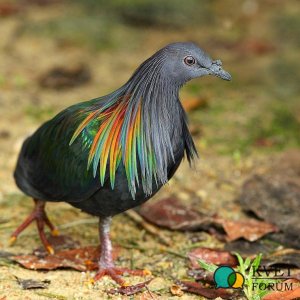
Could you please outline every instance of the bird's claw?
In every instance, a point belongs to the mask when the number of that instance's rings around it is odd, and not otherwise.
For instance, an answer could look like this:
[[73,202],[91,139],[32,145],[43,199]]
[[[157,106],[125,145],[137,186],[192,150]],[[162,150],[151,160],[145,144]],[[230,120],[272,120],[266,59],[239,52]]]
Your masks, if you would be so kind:
[[14,231],[10,238],[9,242],[9,246],[13,245],[20,233],[26,229],[32,222],[36,221],[37,225],[38,232],[41,240],[45,248],[49,254],[54,254],[54,249],[48,241],[44,231],[44,226],[46,225],[50,228],[52,236],[58,236],[59,234],[58,230],[55,227],[50,221],[45,211],[45,202],[39,200],[35,200],[35,207],[34,209],[24,222]]
[[59,236],[60,235],[59,231],[55,228],[51,231],[51,235],[54,236]]
[[47,245],[46,248],[47,252],[52,255],[56,252],[55,251],[54,249],[51,245]]
[[122,287],[126,287],[130,286],[130,284],[123,280],[120,275],[128,274],[136,276],[147,276],[152,274],[149,270],[133,270],[125,268],[109,267],[108,268],[104,268],[99,270],[97,274],[94,277],[94,281],[96,281],[107,275],[108,276]]
[[11,246],[14,244],[17,238],[15,236],[11,236],[8,242],[8,245]]

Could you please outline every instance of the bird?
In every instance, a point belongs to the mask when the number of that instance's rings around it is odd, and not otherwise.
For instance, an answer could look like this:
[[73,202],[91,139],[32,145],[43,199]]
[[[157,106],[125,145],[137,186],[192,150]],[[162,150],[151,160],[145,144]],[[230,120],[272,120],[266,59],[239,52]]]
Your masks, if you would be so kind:
[[29,137],[23,142],[14,173],[15,182],[24,193],[34,200],[34,209],[28,217],[11,235],[11,242],[15,241],[20,233],[32,222],[36,222],[39,235],[44,246],[51,255],[55,252],[47,239],[44,230],[45,225],[50,228],[52,235],[57,235],[58,231],[48,218],[45,209],[46,202],[65,202],[91,215],[99,217],[100,254],[98,271],[95,276],[95,281],[107,275],[120,285],[125,284],[122,276],[125,272],[130,274],[145,275],[144,270],[132,270],[116,267],[112,257],[112,245],[109,234],[112,217],[127,210],[140,205],[154,196],[172,177],[185,157],[191,165],[198,154],[188,126],[187,117],[179,98],[179,89],[191,79],[211,75],[230,81],[232,76],[223,69],[221,60],[214,60],[194,42],[175,42],[167,45],[159,50],[141,64],[125,84],[107,95],[73,105],[65,109],[43,124]]

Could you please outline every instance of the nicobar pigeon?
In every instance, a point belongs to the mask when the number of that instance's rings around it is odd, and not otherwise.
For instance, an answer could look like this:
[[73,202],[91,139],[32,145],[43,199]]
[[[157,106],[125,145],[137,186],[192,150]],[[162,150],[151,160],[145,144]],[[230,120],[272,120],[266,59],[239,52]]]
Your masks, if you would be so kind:
[[35,201],[35,208],[29,216],[16,230],[11,237],[11,242],[15,241],[18,235],[32,222],[36,221],[40,239],[50,254],[54,252],[44,233],[45,224],[50,228],[53,235],[57,234],[57,230],[50,221],[45,211],[45,202],[66,202],[83,211],[100,218],[99,225],[101,248],[101,256],[99,262],[99,270],[94,279],[107,275],[120,284],[125,283],[121,276],[125,272],[132,274],[143,274],[143,272],[119,268],[115,266],[112,257],[112,247],[109,235],[110,224],[113,216],[143,203],[152,197],[174,174],[185,156],[190,163],[198,155],[194,143],[188,128],[186,115],[179,99],[179,89],[191,79],[211,74],[226,80],[231,80],[230,74],[222,69],[221,60],[213,60],[200,48],[192,42],[180,42],[170,44],[161,49],[141,64],[125,84],[110,94],[68,107],[53,118],[45,123],[31,136],[25,140],[19,155],[14,175],[17,186]]

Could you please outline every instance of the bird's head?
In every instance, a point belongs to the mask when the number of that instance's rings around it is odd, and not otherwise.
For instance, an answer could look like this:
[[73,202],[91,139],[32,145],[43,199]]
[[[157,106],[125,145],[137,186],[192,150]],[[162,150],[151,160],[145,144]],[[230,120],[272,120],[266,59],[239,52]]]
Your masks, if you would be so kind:
[[194,78],[201,77],[207,75],[212,75],[220,78],[226,80],[231,80],[231,75],[222,68],[222,62],[219,60],[212,60],[209,55],[195,44],[190,42],[183,42],[179,43],[173,43],[168,45],[156,53],[153,57],[158,56],[159,58],[163,52],[164,59],[160,60],[162,65],[161,72],[171,80],[177,84],[181,85]]

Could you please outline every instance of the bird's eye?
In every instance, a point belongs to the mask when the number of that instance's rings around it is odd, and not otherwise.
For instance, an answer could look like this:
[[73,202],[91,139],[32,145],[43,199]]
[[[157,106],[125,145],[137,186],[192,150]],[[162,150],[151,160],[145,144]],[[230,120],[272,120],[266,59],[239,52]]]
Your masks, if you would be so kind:
[[194,63],[196,62],[194,57],[192,56],[186,56],[184,59],[184,63],[189,66],[196,64]]

